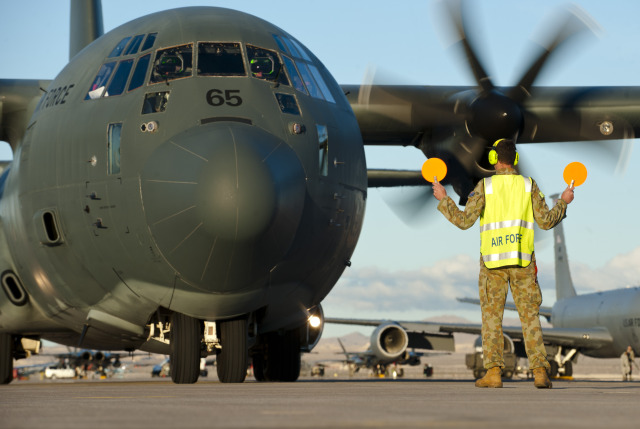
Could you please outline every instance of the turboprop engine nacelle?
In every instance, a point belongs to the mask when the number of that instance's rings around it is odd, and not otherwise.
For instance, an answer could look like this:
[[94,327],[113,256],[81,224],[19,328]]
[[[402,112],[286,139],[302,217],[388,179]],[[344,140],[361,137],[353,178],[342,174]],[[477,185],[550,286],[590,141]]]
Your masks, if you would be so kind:
[[409,340],[406,331],[401,327],[394,323],[390,322],[379,325],[373,332],[371,336],[371,349],[379,358],[391,361],[398,359],[403,355],[407,348]]

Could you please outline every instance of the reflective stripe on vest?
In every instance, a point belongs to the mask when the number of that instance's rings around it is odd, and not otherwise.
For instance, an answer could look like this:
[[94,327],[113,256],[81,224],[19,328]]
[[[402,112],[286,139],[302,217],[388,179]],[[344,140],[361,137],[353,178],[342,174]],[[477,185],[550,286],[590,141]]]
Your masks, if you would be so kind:
[[532,259],[534,239],[534,232],[533,228],[534,220],[531,199],[532,179],[516,175],[495,175],[484,180],[485,190],[485,207],[481,215],[480,223],[482,260],[487,268],[497,268],[507,266],[528,266]]

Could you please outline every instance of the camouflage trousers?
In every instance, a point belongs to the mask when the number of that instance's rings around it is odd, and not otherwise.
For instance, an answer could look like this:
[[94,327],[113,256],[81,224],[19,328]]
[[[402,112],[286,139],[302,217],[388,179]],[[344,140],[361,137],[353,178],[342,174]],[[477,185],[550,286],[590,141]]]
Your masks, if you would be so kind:
[[498,366],[504,367],[503,353],[504,349],[504,340],[502,326],[505,302],[510,286],[516,307],[518,311],[522,327],[525,348],[529,361],[529,368],[533,369],[541,367],[549,368],[542,333],[539,317],[539,310],[542,300],[542,296],[537,280],[535,259],[528,267],[522,267],[489,269],[480,261],[479,292],[482,315],[482,330],[483,362],[486,369]]

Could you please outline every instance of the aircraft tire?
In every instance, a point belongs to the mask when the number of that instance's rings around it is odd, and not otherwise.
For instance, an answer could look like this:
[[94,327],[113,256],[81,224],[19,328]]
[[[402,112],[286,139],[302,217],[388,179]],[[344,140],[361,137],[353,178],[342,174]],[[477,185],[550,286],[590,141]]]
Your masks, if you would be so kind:
[[253,371],[254,377],[257,381],[262,382],[267,380],[264,373],[265,362],[263,354],[256,354],[252,356],[253,366]]
[[564,369],[564,376],[569,377],[571,377],[573,373],[572,364],[571,360],[570,362],[566,362],[563,367]]
[[0,384],[9,384],[13,379],[13,339],[11,335],[6,333],[0,333]]
[[171,356],[170,361],[171,373],[171,377],[174,383],[179,384],[190,384],[195,383],[198,379],[200,371],[201,345],[202,336],[201,329],[201,324],[199,320],[180,313],[175,313],[172,315],[171,338]]
[[276,333],[269,334],[268,339],[268,350],[265,371],[265,376],[268,381],[289,382],[294,382],[299,378],[301,366],[301,362],[299,336],[297,330],[286,331],[283,336]]
[[248,362],[247,339],[247,322],[245,318],[229,320],[219,322],[220,326],[220,341],[222,347],[216,358],[217,364],[217,372],[219,380],[224,383],[243,383],[246,377]]
[[558,363],[554,361],[550,361],[549,364],[550,364],[550,368],[548,372],[549,373],[549,377],[554,378],[556,378],[558,375],[558,367],[559,369]]
[[475,379],[479,379],[483,377],[486,373],[486,370],[484,369],[480,369],[482,370],[474,370],[473,373]]

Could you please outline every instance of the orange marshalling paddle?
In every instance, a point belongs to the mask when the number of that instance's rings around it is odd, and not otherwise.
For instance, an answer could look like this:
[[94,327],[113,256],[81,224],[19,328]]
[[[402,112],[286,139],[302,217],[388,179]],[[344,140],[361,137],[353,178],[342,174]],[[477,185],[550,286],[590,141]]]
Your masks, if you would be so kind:
[[445,163],[441,159],[437,158],[428,158],[424,163],[422,167],[422,175],[424,178],[426,180],[433,183],[437,183],[442,180],[443,180],[446,175],[447,171],[447,167]]
[[585,182],[587,177],[587,169],[582,163],[578,162],[572,162],[565,167],[563,174],[564,181],[568,184],[571,188],[579,186]]

